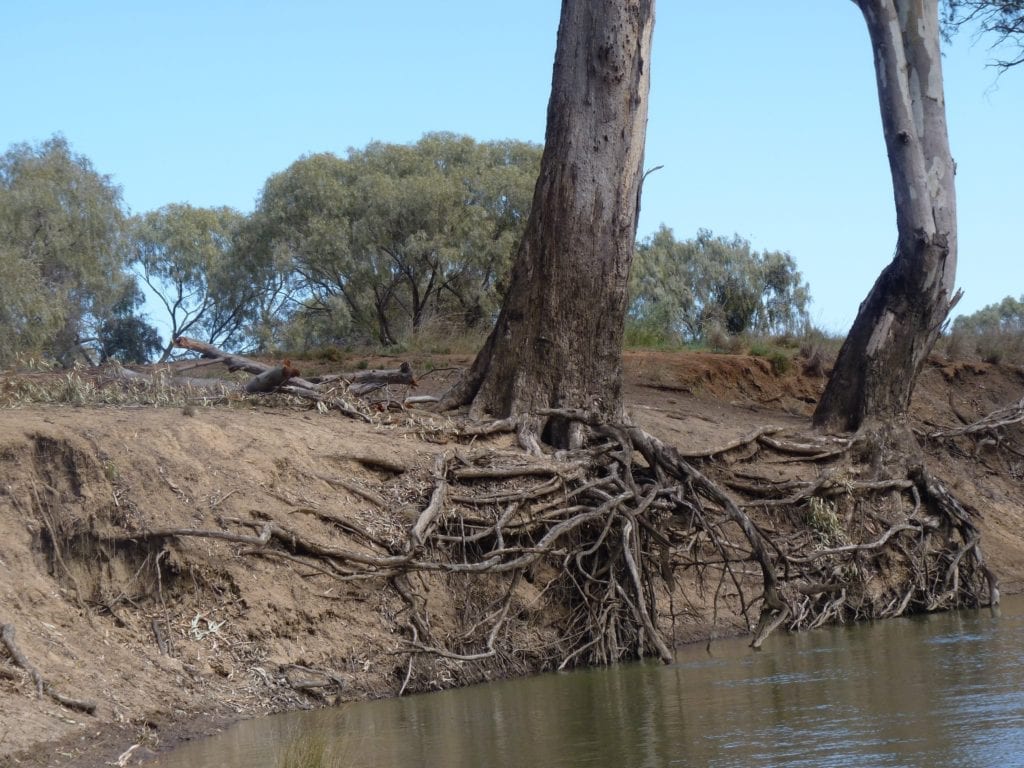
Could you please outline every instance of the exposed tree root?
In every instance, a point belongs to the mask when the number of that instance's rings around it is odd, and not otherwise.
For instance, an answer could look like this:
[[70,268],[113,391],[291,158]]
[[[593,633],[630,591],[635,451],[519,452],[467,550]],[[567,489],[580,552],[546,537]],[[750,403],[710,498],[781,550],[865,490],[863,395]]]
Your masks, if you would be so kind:
[[[241,545],[236,554],[308,565],[308,576],[343,581],[382,580],[400,596],[405,608],[396,618],[406,633],[403,691],[411,684],[424,654],[444,663],[513,665],[526,656],[547,667],[608,663],[647,656],[672,659],[668,612],[679,571],[690,574],[716,609],[723,600],[744,617],[756,648],[777,628],[806,629],[827,623],[998,602],[998,582],[983,560],[975,516],[915,459],[879,461],[875,437],[866,433],[850,439],[780,435],[780,428],[766,427],[716,449],[686,456],[634,425],[602,423],[584,412],[550,409],[537,415],[575,423],[583,436],[583,447],[545,456],[454,447],[438,454],[419,492],[419,511],[410,516],[397,538],[372,534],[333,514],[312,512],[349,535],[351,547],[321,541],[256,511],[251,519],[222,518],[223,530],[163,529],[138,531],[125,539],[203,538]],[[446,579],[467,597],[456,628],[439,629],[427,598],[430,579]],[[555,632],[535,636],[527,648],[514,629],[534,610],[556,621]],[[523,421],[507,420],[454,429],[455,440],[497,431],[520,431]],[[775,479],[753,472],[751,445],[774,454]],[[383,495],[359,492],[387,513]]]
[[94,713],[97,706],[96,702],[75,699],[62,694],[54,689],[52,685],[46,682],[39,671],[28,660],[22,652],[16,642],[14,625],[9,623],[0,626],[0,638],[15,664],[29,674],[33,681],[38,695],[48,695],[63,706],[90,714]]

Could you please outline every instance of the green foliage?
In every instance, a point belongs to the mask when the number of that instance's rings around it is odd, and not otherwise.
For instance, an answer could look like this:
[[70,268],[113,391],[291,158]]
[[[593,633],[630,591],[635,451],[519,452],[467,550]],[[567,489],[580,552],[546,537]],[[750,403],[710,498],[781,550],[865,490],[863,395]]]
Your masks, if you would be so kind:
[[753,356],[762,357],[766,358],[770,365],[773,373],[778,376],[784,375],[792,368],[792,358],[787,352],[776,346],[768,345],[760,342],[756,342],[750,345],[749,353]]
[[230,349],[241,337],[255,301],[255,287],[247,272],[247,267],[233,248],[233,238],[244,217],[231,208],[196,208],[186,204],[173,204],[134,218],[131,223],[130,234],[133,262],[140,276],[164,306],[171,332],[162,360],[169,356],[174,338],[183,334],[197,336],[203,340]]
[[121,301],[114,307],[112,316],[103,321],[97,332],[97,341],[100,352],[100,363],[112,358],[122,363],[148,363],[162,348],[160,336],[156,329],[135,313],[136,308],[143,303],[144,297],[134,284],[125,293]]
[[1015,334],[1024,333],[1024,294],[1019,299],[1015,299],[1011,296],[1007,296],[1000,302],[989,305],[970,315],[957,317],[953,324],[953,330],[977,335],[988,334]]
[[737,235],[730,239],[713,236],[709,230],[700,230],[695,239],[682,242],[676,240],[671,230],[662,226],[657,233],[639,244],[631,275],[631,299],[627,327],[638,326],[665,339],[685,341],[705,340],[719,329],[731,335],[746,333],[765,334],[799,333],[807,324],[809,293],[791,256],[781,252],[755,252],[748,242]]
[[1024,361],[1024,294],[1018,300],[1009,295],[1001,301],[987,306],[970,315],[957,317],[954,322],[946,346],[949,354],[978,354],[984,361],[992,363]]
[[806,523],[814,531],[825,546],[834,546],[844,544],[846,540],[845,530],[838,516],[836,502],[813,495],[809,500],[806,512]]
[[[362,150],[350,149],[345,159],[327,153],[304,157],[267,181],[256,211],[240,236],[255,270],[279,275],[301,299],[292,305],[292,318],[303,326],[302,337],[310,345],[373,339],[389,347],[432,320],[441,317],[471,327],[492,316],[500,303],[501,281],[508,269],[526,220],[539,167],[540,147],[514,141],[479,143],[468,137],[429,133],[412,146],[372,143]],[[271,339],[281,331],[265,334]]]
[[96,172],[87,158],[74,154],[65,138],[56,136],[39,145],[17,144],[0,157],[0,356],[0,364],[7,365],[20,355],[43,354],[69,365],[96,334],[133,282],[125,269],[121,191],[109,178]]

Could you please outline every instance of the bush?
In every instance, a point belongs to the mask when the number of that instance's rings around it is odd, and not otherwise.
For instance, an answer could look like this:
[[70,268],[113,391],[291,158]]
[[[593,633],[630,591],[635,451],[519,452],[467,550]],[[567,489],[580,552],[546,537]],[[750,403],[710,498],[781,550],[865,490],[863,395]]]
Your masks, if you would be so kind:
[[976,354],[986,362],[994,364],[1005,363],[1024,364],[1024,295],[1019,300],[1007,295],[1001,302],[989,305],[970,315],[957,317],[953,323],[952,331],[944,337],[945,347],[948,357]]
[[768,361],[774,374],[778,376],[783,375],[789,371],[792,366],[792,361],[790,356],[787,352],[780,348],[768,345],[762,342],[755,342],[751,344],[749,352],[752,356],[763,357]]

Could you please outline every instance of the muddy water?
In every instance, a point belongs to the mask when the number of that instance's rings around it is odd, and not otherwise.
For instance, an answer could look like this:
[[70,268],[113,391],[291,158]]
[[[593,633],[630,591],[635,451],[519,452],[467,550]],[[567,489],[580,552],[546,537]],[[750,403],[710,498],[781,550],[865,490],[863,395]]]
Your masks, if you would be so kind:
[[997,614],[985,609],[771,637],[761,652],[753,652],[741,641],[720,641],[710,646],[682,648],[672,666],[650,663],[540,677],[402,699],[350,705],[335,711],[284,715],[243,723],[215,738],[193,744],[161,758],[159,766],[177,768],[263,768],[277,765],[285,743],[299,733],[320,732],[341,756],[339,765],[387,767],[567,766],[1024,766],[1024,598],[1009,598]]

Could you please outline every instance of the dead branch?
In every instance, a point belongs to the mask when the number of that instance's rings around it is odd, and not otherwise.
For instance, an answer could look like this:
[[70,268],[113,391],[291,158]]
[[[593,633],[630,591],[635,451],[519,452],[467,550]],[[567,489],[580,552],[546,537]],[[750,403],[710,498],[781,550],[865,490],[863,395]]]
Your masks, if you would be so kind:
[[[254,393],[273,391],[281,391],[314,401],[339,412],[348,417],[370,422],[369,416],[357,410],[340,398],[321,388],[317,382],[300,377],[298,370],[291,367],[288,361],[279,366],[271,366],[243,356],[227,353],[210,344],[182,336],[174,340],[174,346],[200,353],[203,357],[220,360],[230,371],[242,370],[255,376],[245,387],[247,392]],[[396,370],[364,371],[352,374],[352,385],[349,390],[357,396],[387,384],[404,384],[415,387],[415,378],[409,363],[403,363]]]
[[749,434],[730,441],[723,445],[713,449],[704,451],[680,451],[679,455],[685,459],[706,458],[711,458],[741,447],[746,446],[759,441],[761,437],[777,433],[782,430],[782,427],[774,426],[764,426],[758,428]]
[[247,393],[262,393],[274,391],[290,380],[300,376],[300,370],[291,366],[290,360],[285,360],[282,365],[272,367],[255,376],[243,387]]
[[368,423],[372,423],[372,419],[367,415],[357,410],[340,398],[326,395],[308,387],[299,385],[298,379],[292,378],[291,383],[281,386],[280,391],[320,403],[332,410],[336,410],[348,417]]
[[967,424],[963,427],[933,432],[926,435],[931,439],[969,435],[989,432],[993,433],[1000,429],[1017,424],[1024,423],[1024,397],[1018,402],[997,410],[974,422]]
[[7,623],[0,626],[0,638],[15,664],[27,672],[34,681],[37,693],[41,696],[45,693],[63,706],[90,714],[94,714],[97,706],[96,702],[74,699],[60,693],[44,680],[41,674],[28,660],[21,651],[15,640],[15,628],[13,624]]

